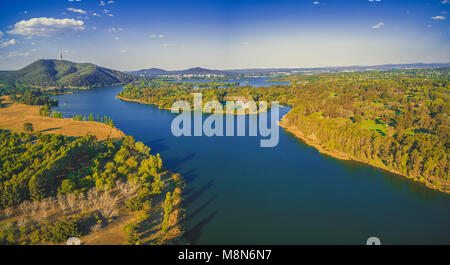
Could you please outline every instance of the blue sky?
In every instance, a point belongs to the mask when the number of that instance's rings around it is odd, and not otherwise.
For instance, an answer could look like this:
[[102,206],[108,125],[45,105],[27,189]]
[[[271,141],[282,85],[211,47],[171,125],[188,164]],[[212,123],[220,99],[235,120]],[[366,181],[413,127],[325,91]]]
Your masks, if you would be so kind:
[[59,48],[63,50],[65,59],[77,62],[89,62],[120,70],[134,70],[145,68],[183,69],[197,66],[216,69],[283,67],[306,67],[383,64],[387,63],[450,62],[450,26],[448,22],[450,0],[325,0],[321,1],[259,0],[183,1],[176,0],[154,1],[120,0],[115,1],[63,0],[19,1],[1,0],[0,5],[0,70],[18,69],[40,58],[57,58]]

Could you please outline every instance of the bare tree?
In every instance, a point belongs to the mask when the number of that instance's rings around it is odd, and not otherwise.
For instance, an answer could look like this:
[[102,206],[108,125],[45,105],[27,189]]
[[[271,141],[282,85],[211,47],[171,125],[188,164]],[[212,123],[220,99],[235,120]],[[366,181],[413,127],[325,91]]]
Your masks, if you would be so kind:
[[25,227],[28,222],[29,221],[25,218],[24,217],[20,218],[17,222],[17,224],[20,228]]
[[11,208],[6,208],[4,211],[6,217],[11,217],[11,216],[13,212]]
[[98,223],[94,225],[90,228],[90,232],[93,233],[100,231],[102,227],[102,224],[100,223]]
[[89,208],[89,204],[87,200],[86,201],[85,197],[83,193],[78,196],[78,208],[80,208],[82,212],[83,211],[84,211]]
[[121,194],[126,198],[130,197],[132,195],[138,190],[139,186],[138,184],[128,182],[124,183],[120,181],[118,181],[117,180],[116,185]]
[[63,212],[67,209],[68,205],[67,206],[66,196],[63,194],[58,194],[57,198],[57,202],[60,208]]
[[38,210],[39,210],[40,206],[40,202],[38,201],[33,201],[30,206],[31,206],[31,214],[34,215],[35,215]]
[[97,202],[97,207],[101,215],[105,218],[109,219],[113,217],[118,215],[118,210],[117,212],[116,205],[117,199],[114,195],[113,197],[110,192],[104,192],[99,198]]
[[76,209],[76,203],[77,199],[75,195],[73,194],[67,194],[66,196],[66,200],[68,205],[72,211]]
[[25,201],[19,205],[19,209],[26,215],[30,215],[32,211],[32,203],[29,201]]

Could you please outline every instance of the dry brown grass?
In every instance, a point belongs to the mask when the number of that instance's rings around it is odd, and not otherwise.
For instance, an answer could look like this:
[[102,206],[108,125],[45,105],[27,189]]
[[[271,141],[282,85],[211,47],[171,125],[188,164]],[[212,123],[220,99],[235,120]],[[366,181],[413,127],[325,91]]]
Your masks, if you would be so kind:
[[61,119],[39,116],[39,106],[32,106],[3,101],[7,107],[3,108],[0,108],[0,129],[7,129],[18,133],[23,132],[23,123],[32,123],[35,132],[41,132],[47,134],[60,134],[73,137],[80,137],[88,134],[95,135],[99,141],[106,140],[108,137],[112,139],[125,137],[125,134],[117,128],[112,128],[104,124],[96,122],[82,121],[82,122],[71,119]]

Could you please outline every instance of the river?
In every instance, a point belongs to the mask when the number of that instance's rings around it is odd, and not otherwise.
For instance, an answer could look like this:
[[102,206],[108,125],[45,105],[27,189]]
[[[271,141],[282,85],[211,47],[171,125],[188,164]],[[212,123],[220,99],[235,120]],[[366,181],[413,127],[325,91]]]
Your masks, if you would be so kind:
[[[450,244],[450,196],[427,188],[423,185],[381,170],[355,162],[343,161],[321,154],[315,149],[306,145],[289,133],[280,128],[279,144],[274,148],[259,148],[260,137],[176,137],[171,134],[171,123],[175,115],[166,110],[161,110],[153,106],[121,101],[115,97],[122,87],[109,87],[98,89],[80,91],[55,97],[59,100],[58,111],[62,112],[64,117],[72,117],[73,114],[111,116],[116,126],[129,135],[151,147],[153,153],[161,153],[166,168],[181,173],[187,182],[185,195],[186,231],[184,238],[178,243],[189,244],[364,244],[368,238],[374,236],[380,238],[382,244]],[[289,109],[285,108],[280,111],[280,115],[285,114]]]

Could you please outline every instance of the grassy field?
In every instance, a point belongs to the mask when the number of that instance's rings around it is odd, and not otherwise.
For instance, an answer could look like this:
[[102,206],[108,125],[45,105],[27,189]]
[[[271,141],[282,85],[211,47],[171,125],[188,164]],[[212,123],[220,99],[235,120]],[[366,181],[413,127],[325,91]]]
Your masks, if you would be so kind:
[[39,116],[39,106],[32,106],[7,102],[7,98],[3,98],[4,108],[0,108],[0,129],[7,129],[19,133],[23,132],[23,123],[32,123],[35,132],[40,132],[48,134],[60,134],[73,137],[80,137],[87,134],[94,135],[101,141],[109,138],[113,139],[125,137],[125,134],[120,130],[98,122],[79,121],[75,121],[72,119],[59,119],[48,117]]
[[361,128],[368,130],[369,130],[380,133],[383,135],[386,135],[387,133],[387,129],[385,125],[380,123],[378,123],[374,120],[365,120],[360,123]]

